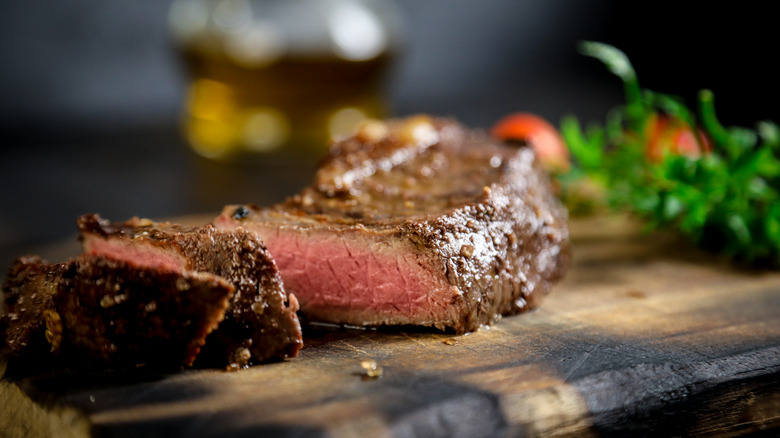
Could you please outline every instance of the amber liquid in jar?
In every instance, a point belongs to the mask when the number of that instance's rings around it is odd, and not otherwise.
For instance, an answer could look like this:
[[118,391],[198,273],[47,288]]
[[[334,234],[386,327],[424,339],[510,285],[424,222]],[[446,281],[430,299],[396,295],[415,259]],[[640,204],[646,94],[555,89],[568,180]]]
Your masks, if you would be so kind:
[[334,56],[310,57],[296,57],[288,55],[263,66],[243,66],[221,53],[187,47],[183,52],[190,76],[184,123],[185,135],[195,151],[204,156],[216,159],[235,160],[258,158],[262,160],[291,163],[316,160],[324,154],[331,139],[350,134],[364,119],[385,117],[386,110],[382,94],[382,77],[390,57],[384,54],[365,61],[351,61]]

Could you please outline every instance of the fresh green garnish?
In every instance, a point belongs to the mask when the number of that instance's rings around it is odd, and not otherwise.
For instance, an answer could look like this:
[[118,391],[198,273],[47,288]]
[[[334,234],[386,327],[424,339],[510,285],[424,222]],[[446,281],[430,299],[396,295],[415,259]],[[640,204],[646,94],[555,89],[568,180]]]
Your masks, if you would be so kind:
[[713,92],[706,90],[699,92],[697,112],[691,111],[680,98],[640,88],[636,73],[625,54],[612,46],[594,42],[583,42],[580,47],[582,53],[602,61],[625,85],[626,104],[610,112],[604,125],[581,126],[575,117],[565,117],[561,124],[561,131],[573,158],[572,170],[560,176],[565,200],[572,201],[577,188],[584,181],[602,187],[607,204],[614,209],[633,212],[645,220],[649,229],[663,228],[677,230],[701,247],[723,253],[737,260],[751,264],[780,267],[780,128],[770,120],[758,123],[755,129],[722,126],[715,115]]

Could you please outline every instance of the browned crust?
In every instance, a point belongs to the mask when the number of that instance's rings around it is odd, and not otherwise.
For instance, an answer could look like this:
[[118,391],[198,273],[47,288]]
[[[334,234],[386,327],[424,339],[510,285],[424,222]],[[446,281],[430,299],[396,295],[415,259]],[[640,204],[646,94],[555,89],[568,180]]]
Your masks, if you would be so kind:
[[35,257],[21,258],[12,267],[4,287],[8,347],[12,354],[23,354],[29,357],[43,357],[52,354],[66,362],[82,362],[105,363],[123,367],[149,365],[166,367],[192,365],[207,337],[221,322],[235,288],[224,280],[212,275],[166,272],[134,266],[123,262],[92,256],[81,256],[69,262],[51,265]]
[[[365,231],[410,244],[411,250],[427,254],[436,261],[430,267],[434,275],[443,277],[460,292],[460,298],[451,304],[458,312],[458,318],[431,324],[440,328],[448,327],[459,333],[470,331],[506,315],[521,312],[538,306],[553,284],[563,276],[569,264],[570,254],[566,211],[554,194],[548,176],[539,166],[531,149],[502,145],[480,133],[468,132],[452,121],[436,119],[431,123],[439,133],[439,141],[423,148],[405,145],[401,134],[392,134],[372,143],[356,136],[336,146],[318,173],[317,182],[282,204],[266,208],[251,206],[227,206],[216,222],[219,226],[280,229],[284,232],[306,232],[313,229],[335,232]],[[388,172],[409,176],[418,169],[415,159],[427,166],[435,160],[435,154],[441,153],[453,160],[443,167],[439,175],[447,177],[453,168],[462,167],[462,172],[445,184],[436,180],[437,174],[408,189],[376,191],[377,181],[404,181],[393,175],[365,172],[345,180],[337,176],[351,165],[366,168],[393,154],[399,148],[419,151],[420,156],[410,155]],[[443,201],[427,199],[429,188],[439,191],[449,189]],[[384,321],[340,320],[335,322],[362,325],[384,324]],[[318,313],[316,319],[328,319]]]
[[225,320],[209,339],[204,350],[210,361],[217,361],[217,357],[226,357],[231,366],[244,366],[250,363],[295,357],[302,347],[302,336],[297,314],[297,301],[286,293],[276,266],[263,244],[255,234],[247,231],[223,231],[209,225],[201,227],[184,227],[169,223],[158,223],[145,219],[135,218],[125,222],[112,222],[104,220],[97,215],[85,215],[78,219],[79,230],[89,252],[88,238],[117,239],[137,245],[146,245],[179,255],[186,264],[185,269],[198,272],[206,272],[222,277],[235,286],[236,292],[231,299]]

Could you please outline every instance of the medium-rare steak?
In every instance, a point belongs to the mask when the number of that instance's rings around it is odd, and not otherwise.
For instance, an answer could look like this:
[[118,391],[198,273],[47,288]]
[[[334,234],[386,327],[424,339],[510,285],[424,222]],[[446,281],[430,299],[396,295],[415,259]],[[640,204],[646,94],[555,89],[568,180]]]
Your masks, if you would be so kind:
[[457,334],[473,330],[502,316],[534,308],[564,272],[569,258],[567,213],[554,195],[547,175],[541,170],[531,148],[501,144],[483,133],[469,130],[452,121],[418,116],[404,120],[368,123],[354,136],[335,143],[316,174],[314,184],[279,205],[263,208],[250,205],[226,207],[214,225],[224,229],[247,229],[259,233],[279,267],[286,288],[300,299],[302,313],[312,320],[362,326],[413,324],[453,329]]
[[6,344],[12,354],[41,358],[51,354],[66,361],[104,363],[130,367],[141,365],[172,366],[191,365],[204,343],[207,335],[223,320],[234,287],[221,278],[205,273],[191,274],[134,266],[124,262],[92,256],[81,256],[69,262],[53,265],[33,256],[18,259],[12,267],[4,286],[4,323],[6,327]]
[[179,272],[206,272],[224,278],[235,287],[225,319],[207,341],[203,355],[209,357],[227,357],[231,366],[240,367],[250,363],[296,356],[302,345],[301,329],[296,314],[298,305],[294,296],[286,294],[278,271],[261,240],[253,233],[241,230],[233,231],[217,229],[211,225],[200,227],[186,227],[168,223],[156,223],[149,220],[136,218],[126,222],[112,223],[94,215],[84,215],[77,221],[85,253],[123,261],[135,265]]

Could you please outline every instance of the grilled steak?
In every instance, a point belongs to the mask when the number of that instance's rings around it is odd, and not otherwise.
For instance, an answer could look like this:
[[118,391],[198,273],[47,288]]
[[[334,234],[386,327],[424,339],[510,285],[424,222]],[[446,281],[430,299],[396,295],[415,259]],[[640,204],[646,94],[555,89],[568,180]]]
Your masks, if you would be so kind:
[[84,215],[77,221],[86,253],[124,261],[133,265],[177,272],[206,272],[224,278],[235,287],[235,293],[231,297],[225,319],[207,341],[204,351],[206,357],[227,357],[231,366],[238,367],[275,358],[295,357],[302,346],[301,330],[296,313],[298,305],[294,296],[285,293],[276,265],[270,258],[263,244],[254,233],[240,230],[236,231],[219,230],[210,225],[202,227],[184,227],[168,223],[159,223],[137,218],[127,222],[111,223],[95,215]]
[[334,144],[316,175],[314,184],[281,204],[265,208],[248,205],[226,207],[214,225],[223,229],[247,229],[259,233],[279,267],[286,288],[300,299],[302,313],[312,320],[363,326],[416,324],[465,333],[500,317],[534,308],[564,272],[569,258],[567,214],[553,194],[548,178],[539,166],[531,148],[501,144],[479,132],[470,131],[451,121],[420,116],[398,121],[366,123],[355,136]]
[[12,267],[3,289],[5,296],[4,320],[7,326],[6,343],[11,353],[39,357],[52,353],[65,360],[88,361],[126,366],[145,365],[176,366],[192,364],[207,336],[222,321],[234,287],[224,280],[210,274],[177,273],[166,270],[134,266],[124,262],[92,256],[82,256],[67,263],[51,265],[36,257],[19,258]]

